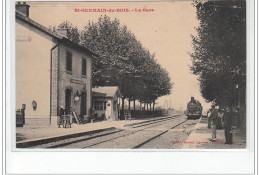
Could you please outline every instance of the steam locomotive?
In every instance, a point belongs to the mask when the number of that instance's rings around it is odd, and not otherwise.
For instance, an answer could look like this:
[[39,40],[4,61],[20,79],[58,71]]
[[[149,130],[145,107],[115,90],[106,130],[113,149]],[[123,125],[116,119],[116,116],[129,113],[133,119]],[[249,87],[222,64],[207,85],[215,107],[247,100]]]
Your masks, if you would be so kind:
[[186,117],[187,115],[188,119],[193,118],[197,118],[201,117],[202,113],[202,107],[200,102],[194,99],[194,97],[191,97],[191,99],[189,103],[188,101],[186,112]]

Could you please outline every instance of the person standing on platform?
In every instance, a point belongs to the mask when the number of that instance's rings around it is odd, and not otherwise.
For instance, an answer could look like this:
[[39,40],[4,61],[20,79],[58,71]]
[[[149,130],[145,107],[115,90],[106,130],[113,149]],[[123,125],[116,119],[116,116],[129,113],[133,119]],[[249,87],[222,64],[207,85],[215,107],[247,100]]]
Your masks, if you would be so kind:
[[216,140],[216,127],[218,115],[218,110],[214,108],[216,107],[214,105],[212,108],[212,111],[210,115],[209,119],[211,122],[212,135],[212,139],[209,141],[215,142]]
[[233,120],[233,124],[232,122],[233,126],[237,126],[235,127],[240,128],[242,123],[242,118],[240,110],[240,108],[238,105],[234,111]]
[[210,109],[209,109],[207,113],[208,121],[208,128],[211,128],[211,124],[210,117],[212,113],[215,109],[215,105],[213,104],[212,104]]
[[58,123],[58,127],[60,127],[60,125],[64,124],[62,122],[62,118],[63,120],[62,116],[65,115],[65,111],[63,107],[64,106],[61,106],[59,112],[59,118]]
[[233,119],[233,114],[229,107],[226,107],[226,110],[223,117],[224,118],[224,122],[225,136],[226,141],[225,144],[232,144],[233,139],[232,136],[231,129],[232,131]]

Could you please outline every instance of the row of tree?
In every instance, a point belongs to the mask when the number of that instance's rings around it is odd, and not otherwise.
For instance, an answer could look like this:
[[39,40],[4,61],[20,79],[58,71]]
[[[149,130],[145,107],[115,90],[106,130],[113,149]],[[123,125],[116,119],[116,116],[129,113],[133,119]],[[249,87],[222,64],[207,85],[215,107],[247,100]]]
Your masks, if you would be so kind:
[[209,101],[214,102],[222,106],[229,106],[233,108],[239,106],[245,117],[245,104],[246,82],[246,1],[210,1],[206,2],[195,2],[194,6],[197,10],[197,18],[201,24],[197,28],[197,36],[192,36],[194,51],[191,55],[193,63],[191,67],[192,73],[199,76],[199,78],[202,96]]
[[134,108],[135,106],[135,101],[138,100],[142,103],[153,103],[153,109],[154,107],[155,101],[158,97],[170,94],[173,85],[167,71],[159,65],[155,58],[155,54],[151,54],[147,49],[143,47],[141,42],[137,40],[134,34],[128,29],[126,25],[121,25],[118,19],[111,20],[109,16],[101,16],[98,20],[98,22],[90,22],[81,30],[68,21],[62,22],[58,27],[68,29],[68,38],[73,41],[82,45],[98,55],[94,57],[93,62],[92,76],[93,83],[92,81],[93,86],[119,86],[121,92],[123,96],[122,108],[124,109],[124,99],[128,99],[130,108],[130,101],[134,101]]

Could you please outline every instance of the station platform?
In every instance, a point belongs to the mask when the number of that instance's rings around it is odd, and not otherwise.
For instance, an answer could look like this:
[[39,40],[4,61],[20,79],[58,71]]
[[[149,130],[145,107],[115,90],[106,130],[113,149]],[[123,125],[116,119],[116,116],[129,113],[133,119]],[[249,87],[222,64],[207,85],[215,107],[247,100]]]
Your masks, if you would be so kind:
[[194,129],[184,143],[182,149],[246,149],[246,140],[245,136],[241,136],[240,130],[236,129],[233,132],[233,144],[225,144],[224,145],[225,141],[224,129],[217,129],[217,133],[216,142],[212,142],[210,141],[212,133],[211,135],[211,129],[208,128],[208,121],[207,117],[202,117],[198,123],[196,124]]

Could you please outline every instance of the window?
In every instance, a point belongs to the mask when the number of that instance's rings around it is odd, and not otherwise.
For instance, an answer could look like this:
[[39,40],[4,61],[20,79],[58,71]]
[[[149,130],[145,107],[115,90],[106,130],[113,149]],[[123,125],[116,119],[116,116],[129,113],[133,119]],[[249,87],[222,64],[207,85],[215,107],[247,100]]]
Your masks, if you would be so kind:
[[94,104],[94,110],[106,110],[106,102],[102,101],[95,101]]
[[66,68],[67,72],[72,73],[72,54],[69,52],[67,52],[66,59]]
[[86,75],[86,59],[82,58],[82,75]]

